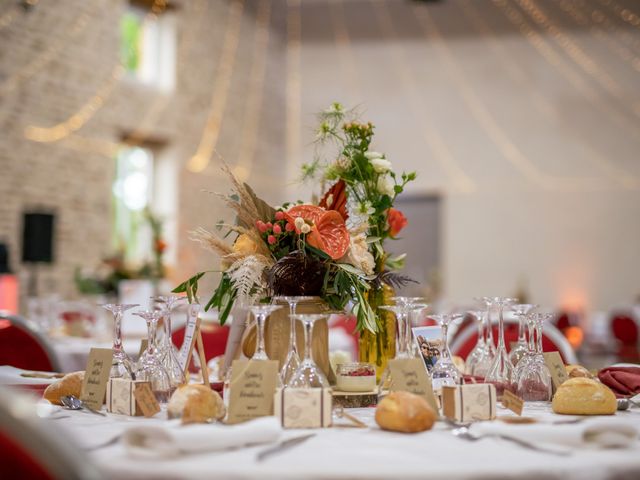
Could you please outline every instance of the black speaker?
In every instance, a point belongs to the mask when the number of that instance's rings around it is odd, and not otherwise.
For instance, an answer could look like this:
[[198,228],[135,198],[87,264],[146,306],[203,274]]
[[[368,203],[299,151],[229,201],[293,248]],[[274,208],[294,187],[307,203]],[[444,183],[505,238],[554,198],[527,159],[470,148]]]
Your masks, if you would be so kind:
[[23,263],[53,263],[53,241],[55,218],[53,214],[49,213],[25,213],[23,224],[22,259]]

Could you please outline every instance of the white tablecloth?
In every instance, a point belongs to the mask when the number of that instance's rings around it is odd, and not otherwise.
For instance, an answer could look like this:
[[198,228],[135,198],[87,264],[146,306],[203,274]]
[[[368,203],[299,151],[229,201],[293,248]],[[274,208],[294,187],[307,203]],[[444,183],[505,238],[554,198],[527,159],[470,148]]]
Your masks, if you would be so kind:
[[[315,430],[316,435],[305,442],[257,464],[255,457],[266,446],[258,446],[232,451],[183,456],[177,459],[157,460],[133,459],[120,443],[90,451],[90,455],[110,478],[124,479],[147,478],[162,479],[193,478],[269,479],[300,478],[336,479],[353,478],[373,479],[404,478],[463,479],[475,478],[562,479],[579,479],[640,478],[640,443],[628,449],[604,450],[582,449],[564,457],[535,452],[501,440],[489,439],[471,442],[454,437],[446,425],[440,421],[433,430],[417,434],[401,434],[379,430],[373,419],[375,409],[357,409],[351,411],[370,426],[366,429],[338,428]],[[85,447],[97,446],[117,436],[128,427],[137,424],[166,424],[162,418],[145,419],[110,415],[106,418],[83,412],[65,412],[70,418],[55,420],[44,420],[69,431],[69,436]],[[526,408],[524,413],[548,422],[567,417],[554,415],[546,408]],[[640,409],[617,413],[616,418],[640,427]],[[287,430],[285,436],[297,436],[310,431]],[[511,414],[501,409],[500,415]]]

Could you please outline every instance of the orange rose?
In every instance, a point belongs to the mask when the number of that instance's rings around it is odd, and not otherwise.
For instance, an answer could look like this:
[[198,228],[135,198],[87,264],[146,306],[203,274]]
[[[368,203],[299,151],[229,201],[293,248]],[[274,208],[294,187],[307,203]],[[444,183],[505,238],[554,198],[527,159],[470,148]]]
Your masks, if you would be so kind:
[[159,253],[163,253],[165,250],[167,246],[166,241],[165,243],[162,239],[158,239],[155,243],[155,251]]
[[390,236],[395,237],[408,223],[406,218],[401,211],[393,208],[390,208],[387,213],[387,220],[389,227]]

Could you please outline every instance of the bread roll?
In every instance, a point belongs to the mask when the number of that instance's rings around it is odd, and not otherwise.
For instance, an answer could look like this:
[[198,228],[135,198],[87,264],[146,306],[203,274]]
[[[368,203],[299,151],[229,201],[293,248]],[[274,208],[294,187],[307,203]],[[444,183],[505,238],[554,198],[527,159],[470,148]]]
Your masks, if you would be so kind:
[[557,390],[552,402],[552,408],[554,412],[560,414],[583,415],[610,415],[615,413],[617,409],[617,403],[615,395],[608,387],[597,381],[588,378],[576,377],[565,381]]
[[588,378],[593,378],[593,375],[584,367],[580,365],[566,365],[565,368],[567,373],[570,378],[575,378],[579,377]]
[[437,415],[428,403],[423,397],[407,392],[401,391],[389,393],[379,404],[376,409],[375,418],[376,422],[382,429],[400,432],[411,433],[419,432],[431,429],[437,419]]
[[176,390],[171,397],[168,406],[168,418],[181,418],[183,424],[192,423],[205,423],[223,418],[226,412],[223,401],[219,394],[210,388],[203,385],[183,385]]
[[84,377],[84,370],[67,374],[62,378],[51,384],[46,388],[43,394],[43,398],[56,405],[62,405],[60,398],[64,396],[71,395],[79,398],[81,395],[82,386]]

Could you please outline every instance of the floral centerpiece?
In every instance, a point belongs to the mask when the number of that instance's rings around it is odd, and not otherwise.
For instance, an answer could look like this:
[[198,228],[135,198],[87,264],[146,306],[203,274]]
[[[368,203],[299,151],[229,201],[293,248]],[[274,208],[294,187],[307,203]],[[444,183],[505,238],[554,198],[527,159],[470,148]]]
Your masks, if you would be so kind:
[[[221,279],[217,287],[204,309],[219,308],[221,324],[225,321],[234,303],[268,299],[275,295],[319,295],[332,309],[343,310],[349,305],[356,318],[358,331],[378,332],[383,326],[371,300],[370,291],[385,283],[397,286],[410,280],[394,272],[403,267],[404,255],[393,257],[383,248],[385,240],[396,237],[407,223],[405,216],[392,207],[396,198],[415,177],[415,173],[396,174],[385,155],[370,150],[374,129],[372,123],[358,123],[356,114],[336,103],[319,115],[316,159],[302,168],[303,181],[314,181],[327,188],[321,199],[314,203],[288,203],[274,208],[258,197],[250,186],[237,180],[225,164],[222,169],[230,176],[233,193],[222,197],[238,216],[235,225],[218,224],[217,231],[199,229],[192,234],[193,238],[220,255],[222,259]],[[199,272],[176,288],[174,292],[186,292],[191,299],[197,294],[198,282],[207,272]],[[328,160],[320,156],[331,147]],[[230,244],[226,239],[231,235],[234,241]]]

